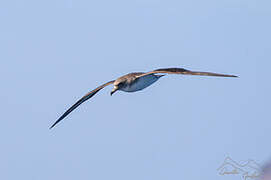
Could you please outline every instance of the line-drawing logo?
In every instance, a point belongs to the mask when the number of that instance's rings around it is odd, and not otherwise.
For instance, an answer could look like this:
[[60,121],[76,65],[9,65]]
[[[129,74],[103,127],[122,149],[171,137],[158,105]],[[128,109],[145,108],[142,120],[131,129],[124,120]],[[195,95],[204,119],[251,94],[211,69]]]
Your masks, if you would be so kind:
[[229,157],[226,157],[222,165],[217,169],[220,175],[241,175],[244,180],[252,179],[256,179],[260,177],[261,170],[260,165],[253,160],[250,160],[250,159],[243,163],[238,163]]

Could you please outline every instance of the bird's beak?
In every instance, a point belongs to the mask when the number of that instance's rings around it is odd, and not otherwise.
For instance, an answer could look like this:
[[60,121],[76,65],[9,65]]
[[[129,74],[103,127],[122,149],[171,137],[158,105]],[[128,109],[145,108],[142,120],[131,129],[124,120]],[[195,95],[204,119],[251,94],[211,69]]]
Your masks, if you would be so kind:
[[118,89],[117,87],[113,87],[115,88],[111,91],[110,95],[112,96]]

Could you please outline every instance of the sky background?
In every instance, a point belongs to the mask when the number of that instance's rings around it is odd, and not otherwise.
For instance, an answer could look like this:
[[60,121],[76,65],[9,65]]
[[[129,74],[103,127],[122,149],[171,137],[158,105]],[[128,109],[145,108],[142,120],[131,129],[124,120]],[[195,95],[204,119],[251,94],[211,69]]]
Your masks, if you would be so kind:
[[[1,119],[0,134],[0,179],[11,180],[23,179],[34,180],[63,179],[67,180],[82,179],[109,180],[167,180],[194,179],[237,180],[242,178],[238,175],[219,176],[217,169],[227,156],[238,162],[252,159],[262,165],[271,159],[270,79],[271,51],[271,23],[271,0],[192,0],[188,1],[172,0],[102,0],[98,1],[80,0],[49,0],[45,1],[25,0],[0,1],[0,70],[1,91],[0,96]],[[239,75],[241,78],[223,78],[170,75],[162,78],[153,85],[142,91],[134,93],[117,92],[110,98],[111,86],[105,88],[89,101],[83,104],[53,129],[48,129],[59,116],[87,92],[108,81],[130,72],[147,71],[165,67],[182,67],[186,69]]]

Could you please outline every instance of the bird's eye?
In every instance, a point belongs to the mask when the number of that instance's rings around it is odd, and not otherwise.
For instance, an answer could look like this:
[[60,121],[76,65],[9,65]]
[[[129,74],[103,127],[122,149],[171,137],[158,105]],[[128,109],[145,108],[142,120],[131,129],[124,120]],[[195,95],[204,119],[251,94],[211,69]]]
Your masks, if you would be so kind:
[[118,86],[122,86],[124,84],[122,82],[118,84]]

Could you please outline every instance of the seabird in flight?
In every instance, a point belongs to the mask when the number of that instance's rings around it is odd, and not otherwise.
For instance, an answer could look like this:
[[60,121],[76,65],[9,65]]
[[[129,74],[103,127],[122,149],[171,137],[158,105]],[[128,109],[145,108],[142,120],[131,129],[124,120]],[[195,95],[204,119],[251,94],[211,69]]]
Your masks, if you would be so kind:
[[119,90],[127,92],[132,92],[139,91],[149,86],[155,82],[160,78],[166,74],[175,74],[190,75],[209,76],[230,77],[237,77],[239,76],[231,75],[214,73],[208,72],[204,72],[192,71],[181,68],[166,68],[162,69],[159,69],[145,73],[141,72],[134,73],[130,73],[126,75],[122,76],[115,80],[110,81],[102,85],[91,91],[84,96],[66,111],[50,128],[51,129],[52,128],[69,114],[81,104],[92,97],[93,96],[102,89],[107,86],[112,84],[114,85],[113,89],[110,94],[111,94],[111,97],[115,92]]

